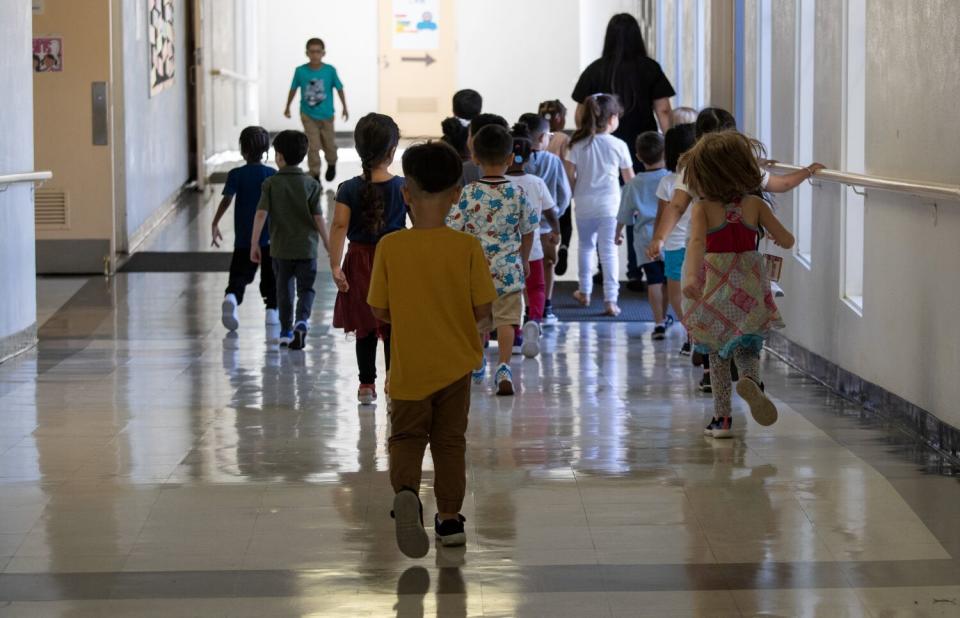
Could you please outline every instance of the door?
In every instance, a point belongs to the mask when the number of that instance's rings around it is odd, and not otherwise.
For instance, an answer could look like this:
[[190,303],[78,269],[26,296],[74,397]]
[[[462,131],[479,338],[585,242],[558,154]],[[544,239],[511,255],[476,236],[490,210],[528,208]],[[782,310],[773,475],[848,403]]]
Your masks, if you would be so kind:
[[36,228],[38,273],[94,273],[108,270],[113,256],[115,215],[113,146],[115,141],[112,105],[122,102],[122,93],[114,91],[111,75],[111,0],[47,0],[37,6],[33,19],[35,69],[34,78],[34,121],[35,169],[52,170],[54,178],[37,192],[38,214]]
[[395,119],[405,137],[439,136],[441,121],[452,114],[451,98],[456,88],[456,51],[455,32],[456,20],[454,0],[379,0],[380,69],[379,76],[379,109]]
[[206,123],[205,118],[205,81],[203,36],[204,0],[187,0],[187,13],[188,33],[187,42],[192,57],[188,85],[188,104],[191,109],[189,132],[192,181],[196,182],[197,191],[205,191],[207,183],[205,140]]

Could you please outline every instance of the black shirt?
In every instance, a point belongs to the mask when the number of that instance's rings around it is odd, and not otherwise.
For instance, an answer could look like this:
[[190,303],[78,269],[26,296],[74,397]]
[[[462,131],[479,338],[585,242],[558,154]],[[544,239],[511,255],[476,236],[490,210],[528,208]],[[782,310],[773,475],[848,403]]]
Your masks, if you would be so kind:
[[599,59],[590,64],[582,73],[572,93],[572,99],[581,104],[591,95],[599,93],[617,94],[625,109],[618,130],[613,134],[626,142],[632,154],[635,150],[635,143],[637,136],[646,131],[656,131],[658,126],[653,110],[653,102],[658,99],[672,97],[675,93],[673,87],[657,62],[651,58],[645,57],[632,62],[621,64],[616,80],[616,92],[611,92],[613,85],[605,78],[603,60]]

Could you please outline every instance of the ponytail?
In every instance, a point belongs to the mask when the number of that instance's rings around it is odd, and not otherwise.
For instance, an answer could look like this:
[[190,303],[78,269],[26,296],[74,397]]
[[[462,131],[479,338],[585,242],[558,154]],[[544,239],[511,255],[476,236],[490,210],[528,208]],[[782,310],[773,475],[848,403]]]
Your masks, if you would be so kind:
[[513,156],[512,165],[518,165],[526,163],[529,159],[533,150],[533,143],[530,136],[530,130],[526,124],[519,122],[513,126],[511,134],[513,138]]
[[623,109],[616,95],[606,94],[595,94],[587,98],[584,102],[584,109],[580,121],[580,128],[576,130],[571,139],[571,145],[583,140],[592,140],[595,135],[602,132],[613,116],[622,114]]

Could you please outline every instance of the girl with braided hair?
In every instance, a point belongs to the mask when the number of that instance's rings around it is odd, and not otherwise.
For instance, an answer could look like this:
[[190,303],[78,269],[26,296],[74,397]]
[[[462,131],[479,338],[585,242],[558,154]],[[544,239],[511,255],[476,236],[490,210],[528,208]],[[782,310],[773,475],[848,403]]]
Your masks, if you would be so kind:
[[[405,180],[390,173],[389,168],[393,162],[399,139],[399,128],[391,117],[372,112],[360,119],[354,133],[356,148],[361,160],[362,174],[342,183],[338,189],[330,238],[330,263],[333,279],[338,289],[332,325],[355,335],[359,378],[358,401],[366,406],[376,401],[376,356],[378,340],[382,340],[387,373],[384,389],[389,395],[390,325],[377,321],[366,301],[376,246],[385,235],[406,227],[407,206],[400,191]],[[350,243],[344,259],[344,244],[348,239]]]

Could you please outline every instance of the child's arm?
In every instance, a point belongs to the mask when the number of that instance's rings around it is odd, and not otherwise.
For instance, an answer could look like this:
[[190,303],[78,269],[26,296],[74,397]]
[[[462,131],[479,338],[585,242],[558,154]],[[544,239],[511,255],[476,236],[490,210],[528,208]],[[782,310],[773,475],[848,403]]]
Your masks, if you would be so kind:
[[614,240],[616,245],[621,245],[623,241],[623,230],[628,225],[632,225],[635,221],[635,217],[638,211],[634,203],[631,185],[624,185],[621,195],[620,205],[617,216],[617,226]]
[[657,211],[654,222],[654,228],[655,230],[659,228],[661,220],[665,211],[669,204],[666,200],[658,199],[658,204]]
[[783,193],[791,190],[797,187],[804,181],[812,177],[816,172],[825,168],[825,166],[819,163],[813,163],[803,169],[788,174],[780,175],[770,175],[765,189],[769,192],[774,193]]
[[492,303],[488,303],[473,307],[473,311],[475,319],[475,321],[479,323],[483,321],[492,317]]
[[218,224],[220,220],[232,203],[233,195],[224,195],[221,200],[213,220],[211,228],[212,236],[211,246],[218,247],[220,246],[219,242],[223,239],[222,233],[220,231]]
[[703,293],[702,284],[700,280],[700,274],[704,258],[706,233],[707,225],[705,212],[701,204],[697,203],[693,207],[690,226],[690,235],[687,245],[686,255],[684,261],[682,280],[683,294],[689,299],[699,299]]
[[330,245],[329,249],[330,265],[333,279],[339,291],[344,293],[349,291],[349,285],[341,267],[344,246],[351,215],[351,208],[340,202],[336,202],[334,216],[329,237]]
[[625,184],[631,181],[635,177],[635,173],[632,167],[625,167],[620,170],[621,177],[624,183]]
[[550,236],[550,240],[554,245],[559,243],[560,230],[559,219],[556,208],[550,208],[542,213],[543,218],[547,221],[551,229]]
[[289,91],[287,100],[284,111],[284,115],[287,119],[291,117],[290,107],[297,92],[297,88],[291,88]]
[[569,183],[572,195],[575,189],[577,178],[576,165],[569,160],[565,160],[564,165],[569,179]]
[[655,261],[661,255],[664,242],[666,238],[672,231],[681,218],[692,201],[691,196],[683,190],[675,189],[668,207],[664,210],[656,227],[653,238],[646,251],[647,258]]
[[330,253],[330,246],[326,223],[325,219],[322,213],[313,215],[314,225],[319,234],[324,247],[328,254]]
[[389,309],[385,309],[377,307],[370,306],[371,311],[375,318],[380,321],[386,323],[390,323],[391,319],[390,313]]
[[775,244],[786,249],[792,248],[795,242],[794,236],[782,224],[773,213],[767,201],[756,199],[761,202],[758,220],[760,224],[769,235]]
[[349,116],[347,104],[345,93],[342,84],[337,90],[339,98],[341,102],[342,108],[342,117],[345,122],[349,120]]
[[260,240],[267,217],[267,210],[258,209],[255,216],[251,240],[250,261],[259,264],[261,260]]
[[529,276],[530,270],[529,261],[529,257],[533,244],[533,232],[529,232],[521,236],[520,255],[523,267],[525,277]]

